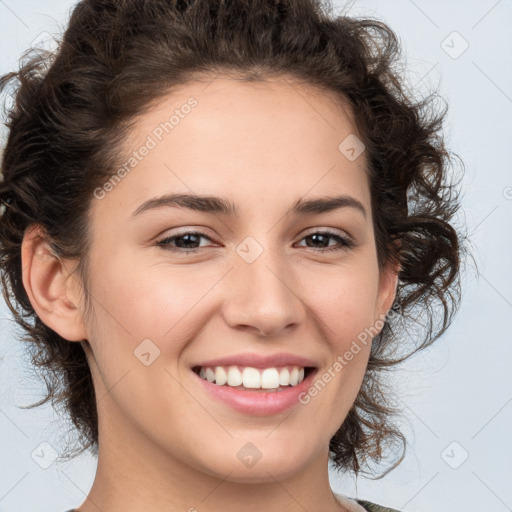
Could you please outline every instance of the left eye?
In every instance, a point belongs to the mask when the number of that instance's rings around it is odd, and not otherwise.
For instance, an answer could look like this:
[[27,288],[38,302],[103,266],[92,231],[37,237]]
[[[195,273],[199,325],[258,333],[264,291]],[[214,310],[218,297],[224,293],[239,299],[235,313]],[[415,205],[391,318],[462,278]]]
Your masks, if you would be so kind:
[[[157,242],[156,245],[170,251],[175,252],[193,253],[199,251],[199,247],[190,247],[188,246],[197,244],[200,239],[203,238],[211,241],[211,238],[201,232],[195,232],[191,231],[165,238]],[[326,248],[320,247],[319,252],[324,252],[336,250],[343,250],[353,247],[355,244],[352,239],[334,233],[317,231],[306,236],[301,240],[311,240],[315,243],[319,243],[325,247],[325,241],[328,245],[329,240],[335,240],[339,244]],[[177,247],[172,245],[176,243]]]
[[327,232],[313,232],[302,239],[304,240],[311,239],[314,243],[319,241],[328,243],[329,239],[336,240],[339,244],[325,249],[321,247],[320,252],[323,252],[341,250],[352,248],[355,244],[353,240],[347,237],[338,234]]

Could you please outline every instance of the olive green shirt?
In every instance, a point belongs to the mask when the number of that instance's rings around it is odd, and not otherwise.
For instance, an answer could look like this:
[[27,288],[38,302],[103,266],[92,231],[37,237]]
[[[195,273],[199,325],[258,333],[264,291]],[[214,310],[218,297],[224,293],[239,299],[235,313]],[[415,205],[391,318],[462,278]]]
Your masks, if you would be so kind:
[[361,500],[355,500],[355,501],[369,512],[400,512],[400,511],[386,507],[381,506],[367,501]]
[[357,504],[365,510],[369,512],[400,512],[398,510],[382,506],[366,500],[354,498],[350,498],[341,494],[337,493],[333,493],[335,498],[341,505],[349,507],[349,503],[348,502],[352,503]]
[[[369,512],[401,512],[394,509],[393,509],[381,506],[367,501],[361,500],[354,500],[366,510]],[[68,512],[75,512],[75,508],[67,511]]]

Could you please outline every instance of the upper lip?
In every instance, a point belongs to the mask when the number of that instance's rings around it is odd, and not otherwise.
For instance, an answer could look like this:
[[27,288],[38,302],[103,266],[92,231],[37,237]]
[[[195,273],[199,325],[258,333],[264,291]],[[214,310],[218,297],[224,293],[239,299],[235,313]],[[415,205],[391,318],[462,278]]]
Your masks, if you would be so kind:
[[244,367],[264,368],[286,366],[313,367],[317,368],[317,364],[313,360],[300,356],[283,352],[274,354],[264,355],[253,353],[245,353],[204,361],[197,363],[193,366],[209,367],[237,365]]

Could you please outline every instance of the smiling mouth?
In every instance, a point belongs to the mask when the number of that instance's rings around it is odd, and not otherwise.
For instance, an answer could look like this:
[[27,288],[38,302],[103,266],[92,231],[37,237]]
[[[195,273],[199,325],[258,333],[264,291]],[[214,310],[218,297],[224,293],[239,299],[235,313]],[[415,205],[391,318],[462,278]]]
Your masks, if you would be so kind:
[[203,367],[197,365],[191,369],[202,379],[219,386],[247,391],[260,392],[276,392],[295,387],[317,370],[315,367],[304,367],[291,365],[279,367],[259,368],[232,365],[228,366]]

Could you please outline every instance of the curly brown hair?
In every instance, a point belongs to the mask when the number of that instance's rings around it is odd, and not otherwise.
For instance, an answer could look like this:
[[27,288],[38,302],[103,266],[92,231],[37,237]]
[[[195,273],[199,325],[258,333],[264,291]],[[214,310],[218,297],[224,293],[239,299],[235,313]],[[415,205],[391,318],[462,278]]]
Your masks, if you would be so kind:
[[400,262],[396,302],[400,313],[388,318],[379,334],[372,339],[371,354],[360,392],[342,425],[330,441],[330,456],[335,469],[369,473],[370,463],[380,463],[389,447],[397,458],[385,474],[402,462],[407,442],[392,418],[400,411],[393,406],[383,373],[438,339],[448,327],[460,303],[460,275],[464,244],[460,229],[455,229],[454,215],[459,208],[459,194],[453,172],[454,155],[446,150],[441,132],[448,107],[439,108],[437,90],[420,100],[414,99],[399,68],[401,47],[395,34],[384,22],[336,14],[321,0],[83,0],[73,9],[69,24],[55,53],[26,52],[18,70],[0,78],[1,91],[12,90],[13,102],[6,109],[8,136],[1,163],[3,180],[0,184],[0,268],[4,297],[18,324],[23,328],[33,362],[48,387],[44,399],[30,407],[41,405],[51,399],[54,405],[63,405],[77,430],[80,450],[97,450],[98,422],[93,382],[82,343],[70,343],[38,319],[22,283],[21,246],[26,228],[39,224],[57,256],[79,259],[78,271],[87,296],[88,217],[95,189],[112,176],[122,158],[120,149],[138,115],[178,85],[192,81],[201,74],[236,75],[248,81],[262,81],[271,76],[290,76],[336,94],[350,105],[356,127],[365,144],[379,269],[387,262]]

